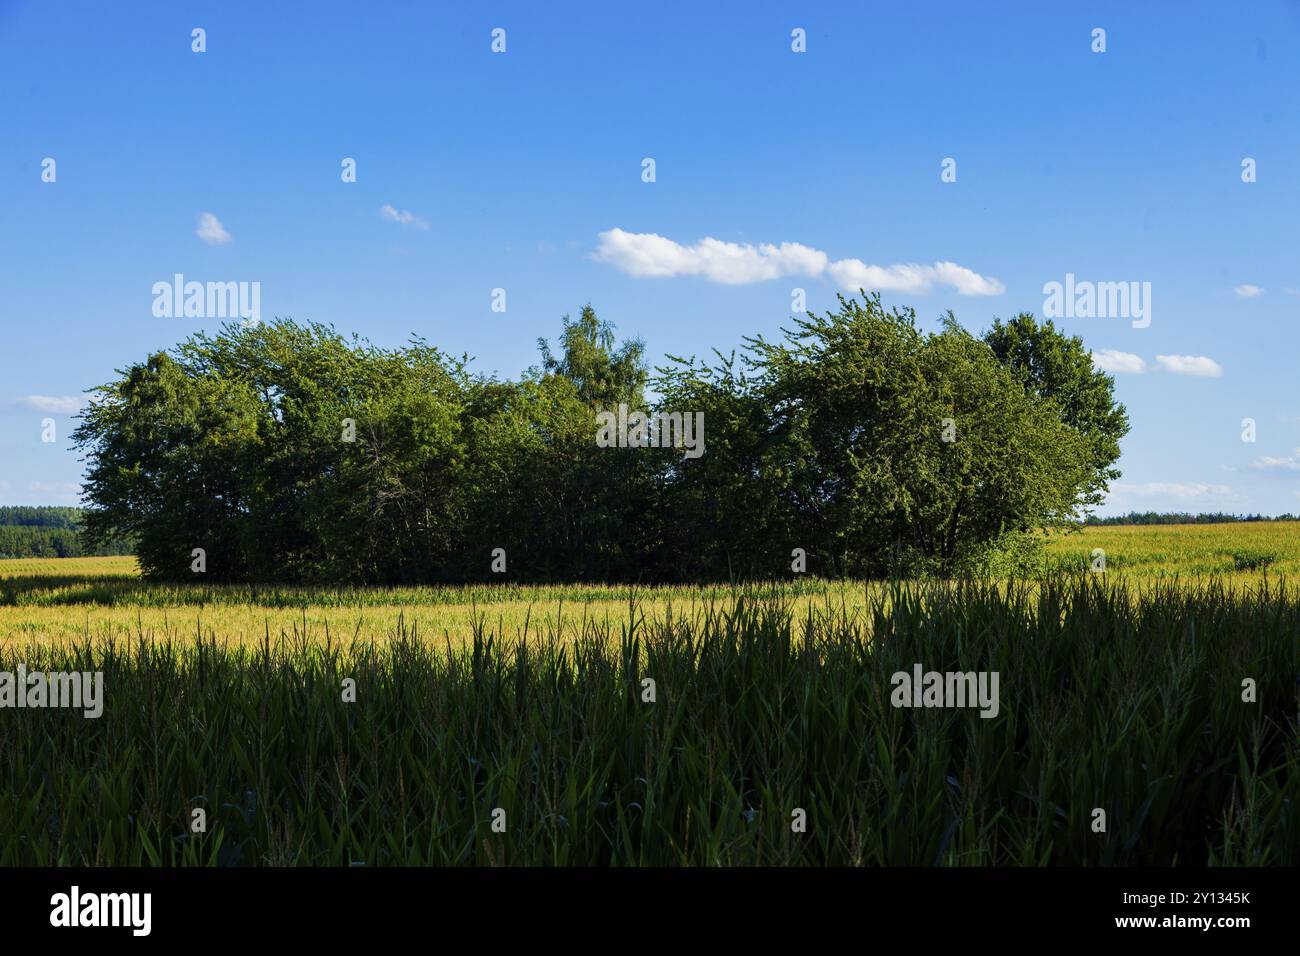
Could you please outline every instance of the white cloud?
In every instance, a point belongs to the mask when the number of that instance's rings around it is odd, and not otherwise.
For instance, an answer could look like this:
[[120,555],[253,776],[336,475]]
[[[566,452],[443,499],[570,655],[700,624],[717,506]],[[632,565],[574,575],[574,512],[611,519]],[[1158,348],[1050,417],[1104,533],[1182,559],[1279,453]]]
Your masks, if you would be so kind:
[[1296,449],[1295,455],[1288,457],[1260,456],[1252,463],[1252,467],[1260,470],[1274,469],[1300,471],[1300,449]]
[[942,261],[929,266],[914,263],[885,266],[869,265],[855,258],[832,262],[828,268],[831,277],[845,289],[925,294],[931,291],[935,285],[950,286],[962,295],[981,296],[1002,294],[1006,289],[998,280],[982,276],[969,269],[952,262]]
[[215,215],[209,212],[202,212],[199,217],[199,224],[196,234],[201,240],[210,245],[219,245],[231,242],[232,238]]
[[399,210],[388,203],[380,207],[381,215],[386,219],[404,225],[409,225],[422,230],[429,230],[429,223],[425,220],[408,210]]
[[592,257],[636,278],[687,276],[699,276],[720,284],[740,285],[788,276],[817,277],[826,273],[845,290],[926,293],[936,285],[949,286],[962,295],[997,295],[1006,290],[996,279],[986,278],[958,264],[944,261],[929,266],[916,264],[870,265],[858,259],[831,261],[825,252],[797,243],[765,244],[733,243],[708,237],[686,246],[654,233],[632,233],[616,228],[598,234],[599,245]]
[[1300,296],[1300,288],[1289,287],[1285,287],[1284,292],[1289,295],[1296,296]]
[[973,271],[949,261],[935,262],[933,267],[935,279],[939,284],[951,285],[960,295],[979,296],[999,295],[1005,292],[1005,286],[995,278],[981,276]]
[[706,238],[691,246],[685,246],[656,234],[635,234],[616,228],[599,234],[600,245],[593,257],[637,278],[697,275],[722,284],[744,284],[792,275],[816,276],[827,268],[827,256],[820,251],[795,243],[753,245],[732,243]]
[[[1160,369],[1173,373],[1209,377],[1221,377],[1223,373],[1222,367],[1212,359],[1202,356],[1170,355],[1156,355],[1156,364]],[[1146,361],[1138,355],[1111,349],[1093,350],[1092,357],[1092,364],[1103,372],[1114,373],[1143,374],[1149,367]]]
[[81,398],[74,396],[61,396],[27,395],[14,400],[14,404],[44,413],[72,414],[81,409],[83,403]]
[[1161,368],[1172,373],[1209,377],[1221,377],[1223,373],[1222,367],[1212,359],[1202,356],[1170,355],[1156,355],[1156,361]]
[[1133,483],[1117,482],[1112,487],[1112,492],[1118,496],[1145,498],[1163,496],[1185,500],[1206,499],[1229,499],[1235,497],[1235,493],[1230,486],[1225,485],[1189,482],[1159,482]]
[[81,496],[81,486],[75,482],[58,482],[28,481],[26,487],[27,494],[56,500],[66,504],[77,504]]
[[920,293],[927,288],[930,280],[924,267],[916,264],[897,264],[885,267],[865,264],[857,258],[836,261],[829,266],[830,275],[842,288],[855,290],[862,288],[873,290]]
[[1147,370],[1147,364],[1140,356],[1133,354],[1111,349],[1094,350],[1092,354],[1092,364],[1103,372],[1112,373],[1119,373],[1142,374]]
[[1246,298],[1252,298],[1257,297],[1264,293],[1265,289],[1251,284],[1243,284],[1238,286],[1234,290],[1239,297]]

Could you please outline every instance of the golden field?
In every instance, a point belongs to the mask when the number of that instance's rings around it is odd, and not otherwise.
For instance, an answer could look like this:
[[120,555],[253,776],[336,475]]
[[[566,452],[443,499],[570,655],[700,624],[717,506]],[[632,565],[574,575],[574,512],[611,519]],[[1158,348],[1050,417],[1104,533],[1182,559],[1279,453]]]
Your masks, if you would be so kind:
[[1300,521],[1261,522],[1177,525],[1129,525],[1088,527],[1077,533],[1054,536],[1048,545],[1049,554],[1085,561],[1095,547],[1106,551],[1108,571],[1120,571],[1145,579],[1219,576],[1242,584],[1257,580],[1258,575],[1238,572],[1235,556],[1249,559],[1254,552],[1272,555],[1276,558],[1265,570],[1292,579],[1300,579]]
[[[426,639],[460,641],[470,634],[477,619],[491,631],[510,637],[561,630],[577,633],[585,620],[627,622],[631,617],[696,616],[731,605],[737,592],[728,586],[479,585],[436,587],[330,589],[271,586],[156,585],[141,579],[133,557],[0,560],[0,642],[140,636],[187,641],[199,634],[238,643],[305,634],[311,639],[346,641],[356,636],[381,640],[396,633],[399,621]],[[1300,522],[1256,522],[1217,525],[1099,526],[1050,537],[1045,548],[1044,569],[1086,569],[1095,548],[1105,551],[1107,577],[1138,585],[1175,581],[1191,584],[1213,579],[1244,590],[1275,579],[1300,580]],[[853,616],[862,614],[874,584],[804,578],[749,587],[751,593],[788,599],[796,612],[813,605]]]

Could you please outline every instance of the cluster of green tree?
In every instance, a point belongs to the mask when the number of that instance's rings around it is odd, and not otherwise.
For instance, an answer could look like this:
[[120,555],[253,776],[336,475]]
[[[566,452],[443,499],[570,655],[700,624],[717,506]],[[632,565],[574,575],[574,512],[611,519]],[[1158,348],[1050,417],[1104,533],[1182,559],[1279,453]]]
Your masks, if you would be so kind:
[[1161,513],[1149,512],[1130,512],[1121,516],[1099,517],[1091,514],[1084,522],[1089,525],[1162,525],[1185,524],[1210,524],[1252,522],[1293,521],[1300,520],[1300,516],[1287,513],[1274,516],[1258,515],[1241,515],[1221,513]]
[[63,528],[37,527],[22,525],[0,525],[0,558],[61,557],[79,557],[84,555],[79,534],[75,529]]
[[[616,346],[612,328],[586,306],[576,322],[565,318],[559,349],[539,340],[542,361],[515,381],[471,374],[468,365],[415,338],[403,349],[382,349],[324,326],[283,321],[199,335],[127,369],[97,391],[74,438],[87,457],[88,541],[129,535],[145,572],[157,578],[187,577],[198,548],[209,579],[395,583],[491,579],[493,549],[504,549],[506,577],[513,580],[711,580],[788,575],[801,548],[812,574],[869,576],[954,572],[990,548],[1046,526],[1079,519],[1102,498],[1129,423],[1109,377],[1095,370],[1082,343],[1024,314],[975,338],[949,315],[938,333],[922,332],[911,309],[886,310],[874,295],[801,320],[777,342],[747,337],[740,352],[706,362],[672,357],[651,376],[640,341]],[[619,408],[704,414],[704,453],[695,458],[673,447],[597,447],[597,416]]]
[[86,549],[79,533],[83,509],[70,507],[38,506],[0,506],[0,558],[59,557],[78,557],[90,555],[118,555],[131,553],[130,542],[110,536]]

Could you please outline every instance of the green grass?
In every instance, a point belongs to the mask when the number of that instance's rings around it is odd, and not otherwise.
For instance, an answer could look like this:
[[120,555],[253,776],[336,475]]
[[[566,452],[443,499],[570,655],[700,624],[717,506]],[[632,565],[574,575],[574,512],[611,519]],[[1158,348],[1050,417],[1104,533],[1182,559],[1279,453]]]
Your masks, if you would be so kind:
[[[54,710],[0,711],[0,865],[92,864],[837,865],[1295,865],[1300,859],[1298,723],[1300,601],[1292,590],[1268,584],[1249,594],[1217,585],[1150,587],[1139,593],[1092,576],[1033,586],[892,586],[869,591],[863,615],[791,603],[786,597],[736,595],[695,615],[644,614],[630,603],[617,624],[589,618],[576,638],[535,628],[501,630],[480,618],[469,642],[438,642],[402,624],[384,641],[339,642],[301,631],[268,638],[262,646],[200,641],[119,641],[0,646],[0,669],[103,670],[107,704],[100,720]],[[929,670],[999,671],[1001,713],[989,720],[970,710],[894,708],[889,677],[917,663]],[[207,833],[189,831],[194,807],[207,810]],[[1242,702],[1242,679],[1257,681],[1257,703]],[[344,678],[357,681],[357,703],[340,700]],[[791,811],[807,812],[807,833],[791,832]],[[1107,832],[1092,832],[1093,808],[1107,811]],[[505,810],[506,832],[490,828],[495,808]],[[656,702],[641,700],[646,678],[655,680]]]

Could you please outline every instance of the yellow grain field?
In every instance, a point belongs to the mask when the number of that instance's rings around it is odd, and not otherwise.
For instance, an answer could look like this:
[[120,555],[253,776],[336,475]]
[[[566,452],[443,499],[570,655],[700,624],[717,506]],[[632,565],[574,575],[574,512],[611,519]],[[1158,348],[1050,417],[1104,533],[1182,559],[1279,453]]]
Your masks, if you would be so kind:
[[[737,594],[729,586],[679,587],[471,585],[460,587],[360,588],[339,589],[188,584],[160,586],[141,579],[133,557],[0,560],[0,643],[139,637],[191,641],[197,634],[238,643],[304,635],[313,640],[387,639],[397,632],[399,623],[427,639],[461,641],[471,634],[475,620],[507,638],[556,631],[578,633],[586,620],[626,622],[632,619],[699,615],[731,606]],[[1051,536],[1044,549],[1043,571],[1088,569],[1098,548],[1105,554],[1107,577],[1139,586],[1176,581],[1189,585],[1214,579],[1236,588],[1253,588],[1267,579],[1300,580],[1300,522],[1261,522],[1213,525],[1101,526]],[[863,614],[870,594],[882,585],[794,577],[751,588],[751,595],[787,599],[797,614],[812,605],[852,616]]]

